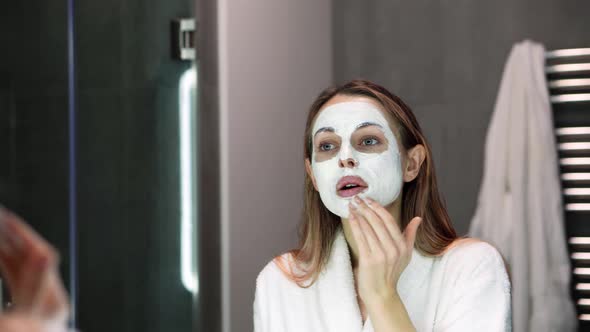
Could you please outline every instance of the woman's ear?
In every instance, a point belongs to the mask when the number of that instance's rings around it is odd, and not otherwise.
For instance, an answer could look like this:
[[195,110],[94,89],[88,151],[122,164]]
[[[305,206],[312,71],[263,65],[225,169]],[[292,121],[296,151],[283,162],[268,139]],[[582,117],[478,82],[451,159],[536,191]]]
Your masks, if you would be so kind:
[[315,177],[314,177],[311,165],[309,158],[305,158],[305,168],[308,175],[312,181],[314,187],[316,191],[319,191],[316,182]]
[[418,144],[412,148],[407,152],[406,157],[406,163],[403,176],[404,182],[410,182],[415,179],[418,175],[426,155],[426,152],[424,146],[420,144]]

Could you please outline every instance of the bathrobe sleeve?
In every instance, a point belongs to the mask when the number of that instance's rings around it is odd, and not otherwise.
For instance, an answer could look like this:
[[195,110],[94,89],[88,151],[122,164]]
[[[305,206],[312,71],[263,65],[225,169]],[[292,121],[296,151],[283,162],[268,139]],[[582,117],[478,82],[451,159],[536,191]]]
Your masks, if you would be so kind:
[[255,298],[253,304],[253,316],[254,332],[262,332],[262,325],[260,313],[260,306],[258,298],[258,292],[255,292]]
[[265,332],[265,331],[262,325],[262,319],[261,314],[262,316],[261,294],[261,290],[258,286],[258,277],[257,279],[256,286],[253,304],[253,318],[254,332]]
[[496,248],[483,241],[462,246],[453,252],[447,263],[447,268],[441,286],[442,291],[433,328],[433,332],[465,332],[469,331],[486,332],[512,332],[511,293],[511,286],[503,258]]
[[268,325],[269,314],[266,309],[269,304],[269,299],[267,295],[268,291],[267,289],[268,285],[268,281],[267,280],[273,267],[273,263],[269,262],[262,270],[258,275],[256,279],[256,285],[253,304],[253,318],[254,332],[273,332],[268,330],[271,328]]

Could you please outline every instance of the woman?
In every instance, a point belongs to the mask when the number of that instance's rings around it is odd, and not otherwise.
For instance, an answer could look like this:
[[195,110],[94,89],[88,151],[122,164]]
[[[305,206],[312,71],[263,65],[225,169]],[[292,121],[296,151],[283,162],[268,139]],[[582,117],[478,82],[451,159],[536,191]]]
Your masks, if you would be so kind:
[[69,312],[69,308],[67,296],[58,273],[58,255],[54,248],[38,235],[16,215],[0,206],[0,271],[4,281],[6,281],[12,297],[12,304],[10,312],[0,315],[0,332],[67,332],[67,320]]
[[341,86],[328,88],[319,95],[310,108],[304,137],[305,181],[303,217],[300,227],[299,247],[276,257],[266,265],[257,277],[254,304],[254,327],[256,332],[311,331],[353,332],[422,331],[511,331],[510,281],[501,255],[493,246],[481,240],[457,236],[438,191],[431,152],[413,113],[403,101],[382,87],[364,80],[354,80]]

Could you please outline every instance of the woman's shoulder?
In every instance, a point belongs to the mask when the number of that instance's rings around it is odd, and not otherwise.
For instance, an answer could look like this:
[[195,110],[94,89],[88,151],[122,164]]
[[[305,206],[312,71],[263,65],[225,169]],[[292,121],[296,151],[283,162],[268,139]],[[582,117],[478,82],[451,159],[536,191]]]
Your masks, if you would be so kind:
[[442,254],[442,260],[446,261],[446,266],[449,272],[454,272],[463,276],[470,276],[472,277],[482,275],[496,276],[502,279],[507,275],[507,266],[506,261],[500,251],[492,244],[481,239],[469,237],[456,239]]
[[463,237],[455,239],[450,245],[445,248],[445,250],[439,255],[445,257],[454,257],[455,259],[483,257],[490,256],[500,255],[499,250],[493,245],[481,239],[472,237]]
[[268,284],[269,281],[273,281],[273,284],[278,284],[275,282],[286,279],[283,272],[279,266],[280,265],[288,268],[293,261],[293,257],[291,252],[287,252],[273,258],[265,264],[258,274],[256,280],[256,284],[258,288],[264,284]]

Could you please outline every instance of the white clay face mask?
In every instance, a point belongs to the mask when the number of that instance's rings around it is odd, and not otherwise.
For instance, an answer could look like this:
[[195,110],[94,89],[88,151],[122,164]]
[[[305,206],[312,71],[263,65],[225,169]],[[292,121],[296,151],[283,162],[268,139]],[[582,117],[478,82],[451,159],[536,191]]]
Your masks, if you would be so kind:
[[[312,132],[312,169],[321,199],[328,210],[342,218],[348,218],[349,213],[348,204],[355,195],[364,198],[369,197],[384,206],[391,204],[398,196],[402,187],[402,175],[400,155],[396,139],[385,117],[376,106],[368,102],[342,102],[330,106],[322,110],[317,117]],[[380,142],[370,136],[365,137],[361,134],[363,129],[370,127],[373,131],[378,129],[387,142]],[[382,150],[365,145],[365,142],[372,144],[381,144]],[[346,160],[354,160],[354,166],[342,166],[340,160],[346,165]],[[336,138],[338,144],[333,144]]]

